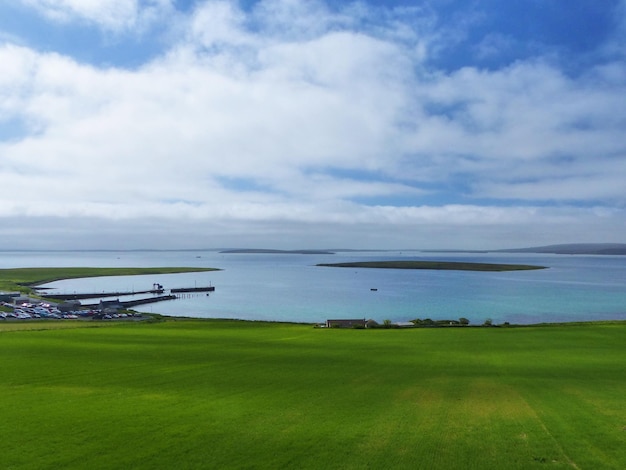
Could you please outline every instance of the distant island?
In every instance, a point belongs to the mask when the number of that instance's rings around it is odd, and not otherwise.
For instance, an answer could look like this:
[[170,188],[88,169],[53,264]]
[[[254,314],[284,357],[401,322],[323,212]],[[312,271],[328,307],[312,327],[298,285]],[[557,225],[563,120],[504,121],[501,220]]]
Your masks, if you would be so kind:
[[229,249],[227,250],[220,251],[220,253],[224,253],[231,254],[229,253],[262,254],[316,254],[314,255],[323,254],[335,254],[334,252],[323,250],[288,250],[266,249]]
[[497,252],[510,253],[534,253],[557,254],[570,254],[607,255],[626,255],[626,244],[616,243],[581,243],[577,244],[560,244],[526,248],[512,249],[496,250]]
[[315,266],[328,267],[361,268],[396,269],[446,270],[481,271],[490,271],[494,272],[528,270],[546,269],[545,266],[526,265],[516,264],[500,264],[484,263],[462,262],[430,261],[404,261],[371,261],[363,262],[329,263],[318,264]]
[[406,250],[407,251],[416,251],[424,253],[473,253],[477,254],[496,253],[526,253],[549,254],[589,255],[626,255],[626,244],[618,243],[578,243],[574,244],[560,244],[532,247],[507,249],[487,250],[453,249],[432,249]]

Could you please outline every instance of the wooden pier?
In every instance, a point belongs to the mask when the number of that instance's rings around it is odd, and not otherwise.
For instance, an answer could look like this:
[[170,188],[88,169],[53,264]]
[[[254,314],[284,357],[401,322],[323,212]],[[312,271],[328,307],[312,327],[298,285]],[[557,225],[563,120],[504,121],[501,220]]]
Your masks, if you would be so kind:
[[215,291],[215,287],[213,286],[207,286],[205,287],[181,288],[177,288],[171,289],[171,293],[184,293],[205,292],[211,292]]

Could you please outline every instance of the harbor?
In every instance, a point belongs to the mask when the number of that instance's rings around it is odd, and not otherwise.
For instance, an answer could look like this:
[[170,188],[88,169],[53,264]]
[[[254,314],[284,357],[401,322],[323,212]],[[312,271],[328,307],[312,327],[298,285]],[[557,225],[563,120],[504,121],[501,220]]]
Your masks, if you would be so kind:
[[[140,305],[170,300],[174,300],[181,297],[182,293],[184,297],[198,293],[209,293],[215,291],[215,286],[201,286],[174,288],[169,289],[169,295],[161,284],[155,283],[152,289],[137,291],[125,291],[70,293],[51,293],[47,294],[42,292],[40,295],[45,299],[65,302],[69,301],[92,300],[99,299],[98,303],[84,303],[81,307],[93,308],[97,307],[103,303],[115,303],[125,309],[128,309]],[[129,297],[137,295],[145,295],[152,294],[152,296],[137,299],[125,300],[119,301],[120,297]],[[118,299],[114,301],[103,301],[102,299],[112,298],[114,297]]]

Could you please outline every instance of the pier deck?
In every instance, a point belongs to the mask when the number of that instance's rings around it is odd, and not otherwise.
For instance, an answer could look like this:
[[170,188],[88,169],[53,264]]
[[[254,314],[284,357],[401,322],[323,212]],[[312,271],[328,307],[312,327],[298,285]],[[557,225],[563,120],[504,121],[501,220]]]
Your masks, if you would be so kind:
[[205,287],[181,288],[176,288],[170,289],[171,293],[183,293],[204,292],[211,292],[215,291],[215,287],[213,286],[207,286]]

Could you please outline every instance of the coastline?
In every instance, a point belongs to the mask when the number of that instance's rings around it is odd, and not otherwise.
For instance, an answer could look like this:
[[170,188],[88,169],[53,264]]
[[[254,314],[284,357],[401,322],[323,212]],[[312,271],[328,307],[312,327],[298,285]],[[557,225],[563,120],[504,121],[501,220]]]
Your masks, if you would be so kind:
[[[379,331],[394,330],[392,331],[466,329],[471,330],[482,329],[503,330],[512,329],[561,328],[559,327],[571,328],[595,326],[626,326],[626,320],[602,320],[559,322],[546,322],[530,324],[510,324],[438,326],[416,326],[412,327],[402,326],[393,326],[387,327],[383,326],[363,328],[327,328],[318,323],[274,320],[255,320],[231,318],[204,318],[184,316],[174,316],[162,314],[141,312],[141,317],[135,317],[104,319],[96,319],[89,317],[71,319],[73,320],[45,318],[25,320],[13,319],[0,319],[0,332],[28,330],[47,330],[46,324],[51,329],[57,329],[61,324],[70,329],[74,325],[78,327],[101,326],[134,323],[191,323],[196,322],[205,323],[228,324],[233,323],[251,326],[299,326],[327,330],[374,330]],[[4,326],[11,327],[5,329]]]
[[[626,296],[622,287],[626,277],[626,268],[618,257],[538,255],[442,255],[425,258],[435,260],[548,265],[550,269],[501,273],[495,272],[352,269],[334,270],[315,267],[316,263],[333,262],[337,255],[304,256],[279,254],[223,255],[216,253],[170,253],[94,253],[18,255],[5,261],[5,266],[217,266],[223,269],[214,273],[153,276],[72,279],[48,285],[54,288],[39,294],[41,298],[53,292],[70,294],[74,292],[116,292],[147,289],[156,281],[168,287],[215,284],[218,290],[210,296],[185,295],[174,301],[136,308],[141,312],[197,318],[235,318],[243,320],[292,322],[315,324],[334,318],[360,318],[406,322],[418,318],[445,319],[466,316],[474,327],[491,317],[494,324],[530,325],[552,323],[625,319]],[[341,261],[385,260],[380,253],[358,253],[341,256]],[[412,254],[389,254],[389,260],[408,260],[423,259]],[[130,301],[141,296],[120,298]]]

